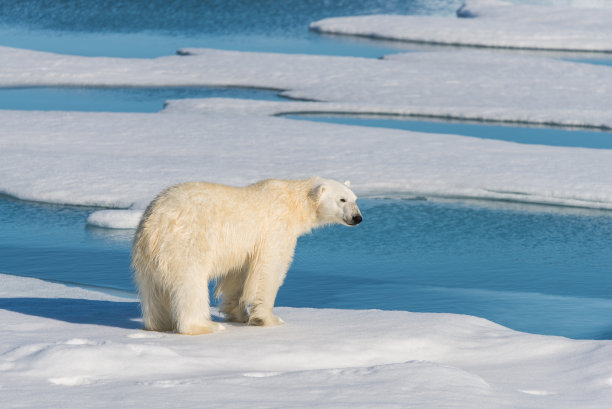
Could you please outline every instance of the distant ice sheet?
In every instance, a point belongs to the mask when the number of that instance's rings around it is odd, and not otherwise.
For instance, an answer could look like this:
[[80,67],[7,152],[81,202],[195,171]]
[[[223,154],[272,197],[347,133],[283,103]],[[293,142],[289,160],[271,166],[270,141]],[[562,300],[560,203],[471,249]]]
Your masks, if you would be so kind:
[[312,30],[323,33],[361,36],[382,39],[408,41],[422,43],[484,47],[578,51],[612,52],[612,9],[580,8],[565,6],[549,6],[517,5],[507,1],[487,0],[467,0],[457,13],[457,17],[381,15],[332,18],[314,22],[309,26]]
[[0,86],[8,87],[31,86],[106,86],[110,87],[169,86],[222,86],[268,88],[282,91],[285,96],[299,99],[332,102],[337,105],[327,107],[319,106],[318,112],[380,113],[430,116],[434,117],[612,128],[612,68],[550,59],[479,51],[449,52],[423,52],[394,55],[378,60],[361,58],[240,52],[194,49],[182,50],[189,55],[143,59],[97,58],[61,55],[0,47]]
[[0,384],[4,407],[47,407],[128,408],[132,407],[167,408],[170,401],[176,407],[291,408],[387,408],[409,406],[424,408],[504,408],[607,409],[612,398],[612,343],[608,341],[580,341],[515,332],[481,318],[449,314],[419,314],[407,312],[278,308],[276,312],[288,322],[283,327],[267,328],[227,325],[227,330],[216,334],[192,337],[141,330],[137,301],[33,279],[0,274]]
[[[155,114],[131,114],[68,112],[0,111],[0,192],[24,199],[51,202],[91,205],[140,210],[161,190],[171,184],[192,180],[206,180],[241,186],[269,177],[292,178],[320,175],[343,180],[350,179],[358,195],[409,195],[480,198],[612,209],[612,181],[605,177],[612,162],[612,150],[599,150],[528,145],[450,135],[427,134],[397,130],[298,121],[270,115],[279,112],[324,109],[328,104],[303,102],[275,102],[226,99],[170,101],[165,111]],[[110,227],[135,227],[138,212],[105,213],[90,217],[90,223]]]

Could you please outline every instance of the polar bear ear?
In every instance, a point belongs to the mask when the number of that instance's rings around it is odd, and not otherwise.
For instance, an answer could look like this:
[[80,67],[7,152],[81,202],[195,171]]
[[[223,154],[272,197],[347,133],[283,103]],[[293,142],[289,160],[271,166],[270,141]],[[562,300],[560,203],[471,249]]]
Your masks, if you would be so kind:
[[344,183],[344,184],[346,187],[350,187],[351,184],[349,180],[346,180]]
[[308,193],[309,198],[315,202],[318,202],[321,197],[321,196],[325,190],[325,186],[323,184],[319,184],[310,190],[309,195]]

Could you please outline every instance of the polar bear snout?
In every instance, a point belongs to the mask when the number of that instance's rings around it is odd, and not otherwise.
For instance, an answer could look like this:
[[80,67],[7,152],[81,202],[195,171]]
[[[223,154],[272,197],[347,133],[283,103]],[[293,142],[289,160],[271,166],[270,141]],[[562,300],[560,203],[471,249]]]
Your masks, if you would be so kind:
[[344,223],[349,226],[353,226],[357,225],[362,222],[363,218],[356,204],[352,203],[347,205],[348,211],[345,210],[345,217],[343,217]]

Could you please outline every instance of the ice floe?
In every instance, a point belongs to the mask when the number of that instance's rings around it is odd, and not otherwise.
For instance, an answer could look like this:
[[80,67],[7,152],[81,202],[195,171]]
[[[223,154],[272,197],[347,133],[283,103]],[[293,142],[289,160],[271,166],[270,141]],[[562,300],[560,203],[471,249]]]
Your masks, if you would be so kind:
[[137,301],[28,278],[0,275],[0,318],[4,326],[0,336],[0,388],[6,407],[133,407],[164,408],[169,405],[207,407],[261,408],[282,407],[307,408],[384,408],[413,406],[423,408],[607,408],[612,397],[612,343],[608,341],[581,341],[516,332],[480,318],[449,314],[421,314],[405,312],[277,308],[278,312],[288,323],[282,327],[264,328],[231,325],[222,333],[194,337],[141,331]]
[[612,9],[581,8],[580,3],[576,2],[579,7],[556,5],[552,6],[517,4],[508,1],[486,0],[468,0],[458,9],[456,17],[428,16],[379,15],[330,18],[311,23],[310,29],[321,33],[349,35],[389,40],[409,41],[414,43],[437,44],[456,46],[574,51],[612,52]]
[[186,49],[182,52],[189,55],[142,59],[98,58],[61,55],[0,47],[0,87],[55,86],[161,87],[166,86],[226,86],[277,89],[290,98],[334,103],[333,107],[318,107],[322,112],[375,113],[418,115],[431,117],[605,128],[612,129],[612,97],[612,67],[596,66],[539,57],[530,57],[488,52],[419,52],[394,55],[379,59],[225,51],[205,49]]

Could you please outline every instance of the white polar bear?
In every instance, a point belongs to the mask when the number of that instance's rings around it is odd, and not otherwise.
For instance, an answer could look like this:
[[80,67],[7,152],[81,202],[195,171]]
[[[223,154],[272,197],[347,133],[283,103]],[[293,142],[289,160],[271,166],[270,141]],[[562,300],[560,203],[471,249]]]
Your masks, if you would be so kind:
[[169,188],[158,195],[147,208],[140,222],[134,239],[132,251],[132,266],[141,301],[145,329],[160,331],[176,331],[182,334],[204,334],[223,329],[221,325],[210,320],[208,285],[210,280],[217,280],[215,295],[222,298],[220,310],[229,321],[268,326],[283,324],[272,312],[277,292],[282,283],[292,260],[298,237],[321,225],[337,223],[353,226],[363,221],[354,194],[346,184],[327,179],[314,177],[306,180],[266,180],[241,188],[202,182],[183,183]]

